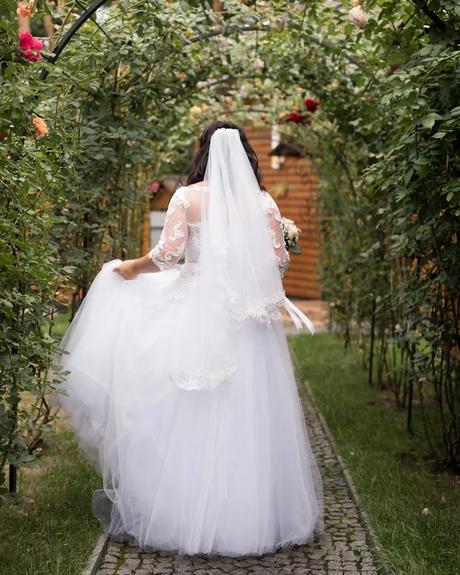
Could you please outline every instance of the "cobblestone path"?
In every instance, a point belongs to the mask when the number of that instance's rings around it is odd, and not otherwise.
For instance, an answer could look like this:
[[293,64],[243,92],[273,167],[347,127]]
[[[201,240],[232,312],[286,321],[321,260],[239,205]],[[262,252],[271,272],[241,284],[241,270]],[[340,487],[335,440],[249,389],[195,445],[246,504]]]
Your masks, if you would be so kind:
[[109,541],[96,575],[228,575],[349,575],[353,574],[370,575],[385,573],[385,568],[377,569],[378,559],[375,555],[372,537],[366,527],[367,523],[358,509],[348,482],[326,431],[305,387],[301,386],[299,390],[304,408],[311,444],[321,470],[324,485],[325,531],[319,539],[306,545],[296,546],[259,557],[226,558],[201,555],[179,557],[169,552],[143,552],[138,548],[125,544]]

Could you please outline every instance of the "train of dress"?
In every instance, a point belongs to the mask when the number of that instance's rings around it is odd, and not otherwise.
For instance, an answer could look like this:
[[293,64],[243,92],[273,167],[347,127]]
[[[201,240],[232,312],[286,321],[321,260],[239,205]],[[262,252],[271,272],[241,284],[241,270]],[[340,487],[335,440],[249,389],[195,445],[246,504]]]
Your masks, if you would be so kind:
[[[321,478],[309,442],[290,357],[281,320],[265,325],[250,319],[235,333],[232,352],[237,369],[229,373],[226,382],[211,390],[183,389],[171,376],[179,349],[177,343],[186,341],[184,333],[193,338],[195,328],[188,304],[188,290],[193,289],[176,268],[158,273],[139,274],[134,280],[126,280],[112,270],[121,260],[110,260],[98,273],[62,341],[61,365],[68,371],[57,400],[69,413],[82,450],[100,473],[104,487],[95,493],[94,510],[111,537],[130,538],[143,548],[168,550],[183,554],[209,553],[231,556],[263,554],[285,546],[307,542],[323,530],[322,508],[323,499]],[[110,501],[109,510],[102,504]]]

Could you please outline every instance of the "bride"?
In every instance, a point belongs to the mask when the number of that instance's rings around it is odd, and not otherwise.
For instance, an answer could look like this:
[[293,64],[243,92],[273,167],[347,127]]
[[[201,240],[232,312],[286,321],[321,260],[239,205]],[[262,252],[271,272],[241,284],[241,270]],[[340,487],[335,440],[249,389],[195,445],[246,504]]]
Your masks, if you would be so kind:
[[57,400],[68,412],[82,450],[102,476],[102,487],[93,496],[93,511],[111,537],[134,542],[142,548],[169,550],[180,554],[259,555],[287,546],[305,543],[324,530],[322,480],[310,446],[279,309],[284,305],[298,326],[302,322],[314,333],[312,322],[285,297],[281,278],[289,263],[278,206],[261,184],[257,157],[242,128],[230,122],[217,121],[204,129],[187,184],[178,188],[170,200],[160,240],[146,255],[137,259],[108,261],[101,268],[62,340],[59,360],[66,371]]

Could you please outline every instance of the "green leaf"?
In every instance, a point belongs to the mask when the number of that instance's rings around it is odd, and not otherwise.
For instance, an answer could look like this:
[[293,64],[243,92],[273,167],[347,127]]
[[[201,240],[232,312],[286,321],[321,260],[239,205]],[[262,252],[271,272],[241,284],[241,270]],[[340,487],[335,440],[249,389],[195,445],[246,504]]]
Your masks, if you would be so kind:
[[441,120],[442,116],[434,112],[427,114],[421,121],[421,124],[426,128],[431,129],[434,125],[437,120]]

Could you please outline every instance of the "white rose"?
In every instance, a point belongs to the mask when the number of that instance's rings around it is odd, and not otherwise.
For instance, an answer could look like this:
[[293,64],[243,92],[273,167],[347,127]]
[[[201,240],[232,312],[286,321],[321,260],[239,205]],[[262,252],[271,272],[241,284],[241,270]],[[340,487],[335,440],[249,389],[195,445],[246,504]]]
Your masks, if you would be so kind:
[[263,69],[265,65],[263,60],[259,59],[261,58],[256,58],[253,62],[253,67],[257,70]]
[[353,7],[349,12],[348,17],[354,24],[360,27],[362,27],[366,26],[368,22],[368,18],[367,16],[362,9],[360,5]]
[[289,240],[298,240],[299,233],[299,229],[294,225],[289,225],[287,229],[287,235]]

